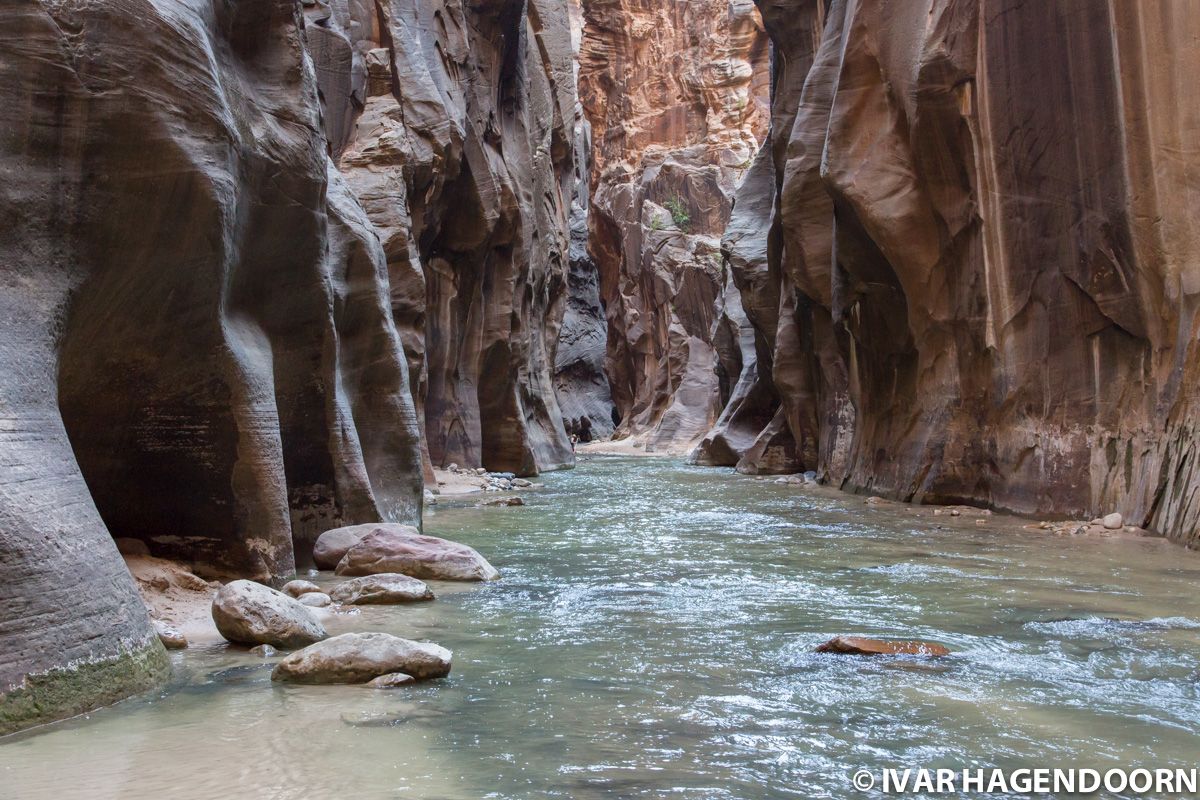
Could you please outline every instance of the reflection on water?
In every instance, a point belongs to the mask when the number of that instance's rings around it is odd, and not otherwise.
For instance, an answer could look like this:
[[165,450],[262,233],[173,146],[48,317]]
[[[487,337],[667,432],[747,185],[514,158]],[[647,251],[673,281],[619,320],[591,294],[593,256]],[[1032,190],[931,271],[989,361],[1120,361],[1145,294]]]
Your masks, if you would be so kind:
[[[0,744],[0,794],[5,798],[417,797],[432,800],[491,798],[856,798],[848,777],[859,766],[1191,766],[1200,747],[1200,595],[1200,558],[1161,541],[1058,538],[993,519],[985,526],[825,492],[817,493],[669,461],[593,457],[574,472],[552,475],[524,508],[441,507],[429,518],[429,532],[472,543],[502,570],[504,581],[484,587],[436,586],[437,603],[372,609],[330,625],[333,633],[365,628],[436,641],[456,652],[450,679],[402,691],[271,685],[268,666],[241,651],[216,646],[173,655],[177,680],[167,691]],[[843,632],[930,639],[949,645],[956,654],[937,663],[857,659],[812,653],[814,645]]]

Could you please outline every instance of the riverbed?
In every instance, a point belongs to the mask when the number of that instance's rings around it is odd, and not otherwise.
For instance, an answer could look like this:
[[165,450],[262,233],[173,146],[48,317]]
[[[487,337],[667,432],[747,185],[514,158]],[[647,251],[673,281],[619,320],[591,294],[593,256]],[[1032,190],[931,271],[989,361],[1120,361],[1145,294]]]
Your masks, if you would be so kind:
[[[1192,767],[1200,739],[1200,557],[1158,539],[1053,536],[1001,517],[935,516],[932,511],[766,481],[664,459],[591,456],[574,471],[549,475],[521,508],[479,508],[480,496],[441,504],[427,518],[427,532],[475,545],[502,571],[502,581],[482,587],[432,583],[439,599],[426,605],[366,609],[328,624],[332,633],[372,629],[437,642],[455,651],[451,677],[402,691],[273,685],[268,662],[219,644],[173,653],[175,681],[161,692],[0,742],[0,797],[17,798],[422,798],[426,800],[557,798],[863,798],[849,783],[855,770],[899,766]],[[813,647],[840,633],[926,639],[947,645],[954,655],[933,662],[814,654]]]

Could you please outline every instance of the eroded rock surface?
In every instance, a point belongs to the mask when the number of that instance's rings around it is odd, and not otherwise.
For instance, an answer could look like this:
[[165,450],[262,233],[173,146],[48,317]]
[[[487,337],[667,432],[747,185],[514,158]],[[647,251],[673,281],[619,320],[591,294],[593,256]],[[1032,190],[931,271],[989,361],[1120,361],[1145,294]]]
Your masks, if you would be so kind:
[[385,605],[434,600],[434,594],[424,582],[405,575],[394,573],[384,573],[356,578],[342,583],[332,589],[329,596],[334,602],[353,605]]
[[314,54],[321,80],[327,130],[337,163],[380,234],[391,280],[391,306],[404,342],[427,440],[427,463],[479,466],[528,475],[574,463],[550,376],[567,292],[568,224],[574,173],[573,132],[576,102],[567,0],[501,0],[476,4],[451,0],[334,0],[309,8],[310,38],[325,43]]
[[345,576],[362,576],[395,573],[421,579],[460,581],[492,581],[499,577],[498,571],[474,549],[466,545],[436,537],[420,535],[411,527],[395,525],[379,525],[347,551],[337,567],[337,574]]
[[263,585],[247,580],[238,580],[223,586],[214,597],[212,604],[212,617],[220,634],[230,642],[251,646],[264,644],[283,649],[292,649],[309,645],[326,638],[327,632],[308,607],[292,597]]
[[726,274],[719,241],[730,214],[735,185],[750,165],[766,127],[768,47],[756,10],[749,0],[704,0],[689,2],[649,2],[645,0],[588,0],[583,3],[585,22],[580,68],[580,95],[595,136],[590,217],[590,255],[599,270],[600,296],[608,322],[607,369],[619,421],[618,437],[639,436],[649,450],[685,452],[711,428],[743,368],[738,343],[738,309],[726,309]]
[[[452,652],[436,644],[417,642],[382,633],[350,633],[328,639],[289,655],[277,664],[272,673],[272,680],[304,684],[364,684],[384,676],[402,673],[418,681],[443,677],[451,671]],[[402,678],[387,682],[392,685],[403,683]]]
[[[759,364],[746,390],[767,398],[726,443],[748,472],[759,468],[764,437],[776,441],[775,455],[850,490],[939,503],[966,501],[1022,512],[1091,517],[1116,510],[1134,524],[1194,543],[1200,526],[1193,420],[1200,365],[1195,314],[1200,243],[1194,158],[1200,134],[1190,111],[1188,77],[1200,66],[1200,11],[1188,4],[1055,2],[921,3],[759,0],[776,49],[771,137],[742,188],[724,244],[754,333]],[[771,418],[752,439],[754,420]]]

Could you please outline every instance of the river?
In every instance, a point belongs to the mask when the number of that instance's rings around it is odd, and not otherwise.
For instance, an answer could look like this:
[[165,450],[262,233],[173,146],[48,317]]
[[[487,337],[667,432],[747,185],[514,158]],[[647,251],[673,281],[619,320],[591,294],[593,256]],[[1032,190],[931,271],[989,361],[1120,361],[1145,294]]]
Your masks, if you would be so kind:
[[[236,649],[210,645],[172,654],[176,679],[163,691],[0,743],[0,797],[16,798],[421,798],[431,800],[555,798],[854,798],[853,771],[896,766],[1191,767],[1200,747],[1200,557],[1159,540],[1052,536],[1001,518],[952,518],[900,505],[870,506],[857,497],[787,486],[669,460],[595,456],[571,472],[554,474],[518,508],[477,508],[478,497],[441,504],[427,518],[427,532],[473,544],[503,572],[502,581],[485,587],[435,584],[436,603],[373,609],[330,623],[330,631],[377,630],[439,642],[456,654],[450,678],[407,690],[272,685],[269,664]],[[816,644],[845,633],[934,640],[954,650],[950,658],[925,662],[815,654]]]

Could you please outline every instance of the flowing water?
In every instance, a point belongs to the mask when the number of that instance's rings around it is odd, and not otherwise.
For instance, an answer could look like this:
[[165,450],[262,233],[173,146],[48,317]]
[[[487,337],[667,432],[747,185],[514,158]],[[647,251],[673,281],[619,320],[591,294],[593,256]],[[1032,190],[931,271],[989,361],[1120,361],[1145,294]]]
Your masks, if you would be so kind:
[[[437,585],[434,604],[372,609],[330,623],[331,632],[378,630],[439,642],[456,652],[450,678],[403,691],[272,685],[269,666],[239,650],[214,645],[173,654],[176,679],[166,691],[0,743],[0,798],[462,798],[859,798],[848,778],[858,767],[927,766],[1192,767],[1200,746],[1200,557],[1158,540],[1058,538],[992,516],[985,525],[901,506],[873,507],[854,497],[791,487],[665,460],[591,457],[573,472],[551,475],[523,508],[474,508],[478,498],[441,506],[428,518],[428,532],[474,544],[502,570],[503,581],[483,587]],[[939,661],[874,660],[813,653],[814,645],[842,633],[929,639],[947,644],[955,654]]]

